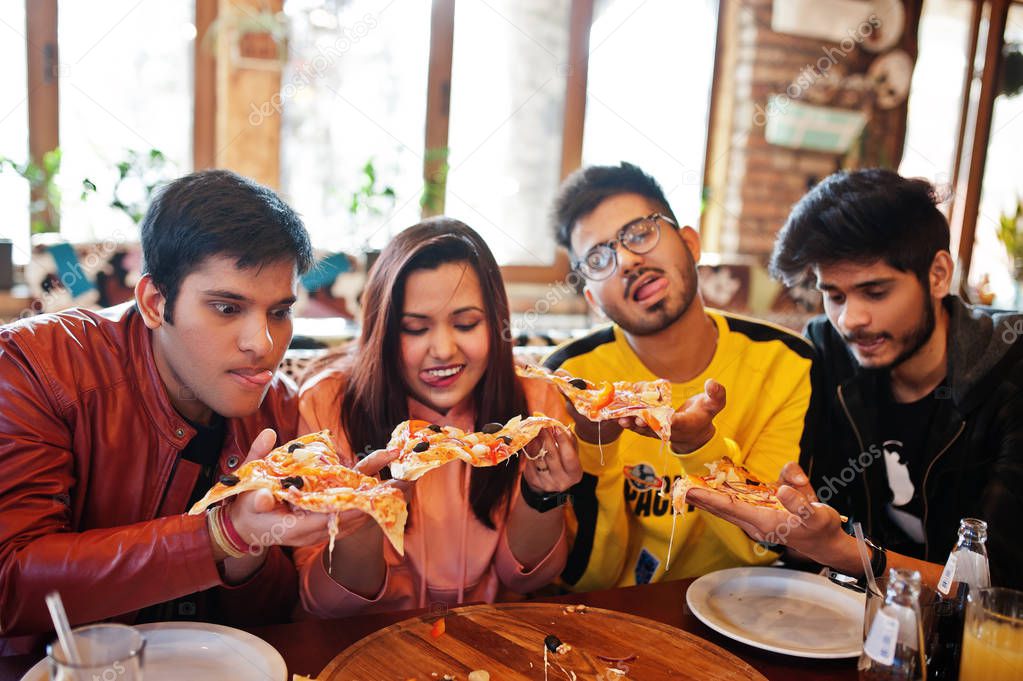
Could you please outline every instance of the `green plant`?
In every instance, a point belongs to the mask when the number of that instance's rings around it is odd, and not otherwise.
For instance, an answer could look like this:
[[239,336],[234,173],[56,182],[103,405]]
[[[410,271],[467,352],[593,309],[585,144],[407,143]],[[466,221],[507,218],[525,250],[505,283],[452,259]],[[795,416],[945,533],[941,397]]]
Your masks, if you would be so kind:
[[[110,206],[123,212],[137,225],[142,220],[157,187],[168,179],[166,171],[168,163],[164,154],[156,148],[143,152],[128,150],[125,159],[117,163],[118,177],[113,186]],[[131,189],[134,184],[134,197],[131,196]]]
[[1010,260],[1014,263],[1023,262],[1023,198],[1017,204],[1015,214],[1004,214],[1000,216],[998,233],[998,237],[1005,248]]
[[396,198],[396,193],[390,185],[379,187],[377,181],[377,174],[373,158],[369,158],[362,167],[361,171],[363,183],[352,193],[348,208],[349,212],[353,217],[357,217],[361,214],[374,215],[382,215],[385,209],[380,206],[385,203],[387,209],[393,208]]
[[446,190],[447,175],[450,169],[448,161],[449,149],[445,147],[427,149],[425,156],[426,163],[428,168],[425,174],[423,191],[420,200],[420,205],[426,215],[437,215],[443,213]]
[[[62,199],[62,193],[57,180],[60,171],[62,152],[58,147],[44,154],[39,165],[30,160],[20,164],[5,156],[0,156],[0,172],[10,169],[27,181],[30,188],[31,233],[35,234],[60,231],[60,211]],[[82,182],[81,200],[85,199],[87,195],[96,191],[96,186],[85,178]]]

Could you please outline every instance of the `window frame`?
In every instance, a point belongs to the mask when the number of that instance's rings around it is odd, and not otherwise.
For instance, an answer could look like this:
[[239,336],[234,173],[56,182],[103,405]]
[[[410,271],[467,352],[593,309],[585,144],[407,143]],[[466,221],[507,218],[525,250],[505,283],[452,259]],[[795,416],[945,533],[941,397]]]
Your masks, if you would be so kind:
[[[59,81],[57,70],[57,0],[25,0],[27,17],[29,96],[29,147],[31,159],[38,161],[45,152],[59,145]],[[571,0],[569,53],[560,165],[561,180],[580,167],[582,160],[590,32],[594,11],[594,0]],[[196,170],[216,165],[217,105],[218,65],[216,55],[204,47],[202,38],[216,18],[221,0],[195,0],[195,19],[196,29],[194,73],[193,166]],[[431,26],[424,150],[446,149],[448,140],[454,25],[455,0],[432,0]],[[568,256],[562,249],[557,249],[554,264],[547,266],[508,265],[501,268],[506,282],[551,282],[566,278],[569,272]],[[432,178],[443,185],[444,160],[440,154],[424,153],[423,174],[424,182]],[[727,4],[735,0],[720,0],[718,43],[716,47],[715,73],[719,73],[722,47],[721,17]],[[711,115],[707,154],[717,126],[718,116]],[[712,112],[719,97],[717,81],[711,91]],[[442,198],[434,210],[444,210]],[[709,166],[704,169],[705,178],[712,172]],[[279,125],[278,119],[273,117],[271,125]],[[429,209],[424,209],[423,217],[430,215]]]

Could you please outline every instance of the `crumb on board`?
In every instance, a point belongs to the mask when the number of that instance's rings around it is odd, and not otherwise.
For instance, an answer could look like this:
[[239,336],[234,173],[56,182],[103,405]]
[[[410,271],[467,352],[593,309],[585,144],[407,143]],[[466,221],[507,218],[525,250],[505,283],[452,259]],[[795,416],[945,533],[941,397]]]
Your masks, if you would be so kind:
[[567,613],[582,613],[586,612],[587,606],[580,604],[578,605],[569,605],[565,607],[564,612]]

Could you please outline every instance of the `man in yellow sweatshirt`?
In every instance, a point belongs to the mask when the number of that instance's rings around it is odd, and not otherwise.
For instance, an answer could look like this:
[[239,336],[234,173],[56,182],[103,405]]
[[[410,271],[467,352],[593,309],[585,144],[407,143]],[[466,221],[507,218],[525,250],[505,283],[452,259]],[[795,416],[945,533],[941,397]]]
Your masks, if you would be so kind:
[[669,485],[684,473],[706,474],[706,464],[727,455],[763,480],[775,480],[784,464],[798,459],[810,392],[811,346],[805,339],[780,327],[705,308],[698,293],[696,264],[700,256],[699,235],[689,226],[679,226],[658,183],[635,165],[582,168],[565,181],[555,202],[556,234],[559,244],[568,250],[575,274],[581,276],[587,301],[614,323],[561,346],[545,360],[545,366],[593,381],[646,381],[663,378],[672,382],[674,412],[670,448],[664,446],[643,423],[633,418],[598,424],[574,413],[585,476],[570,494],[575,521],[574,542],[562,580],[571,588],[582,591],[697,576],[722,568],[772,562],[777,555],[748,537],[739,527],[694,508],[677,519],[671,512],[671,499],[658,493],[664,479]]

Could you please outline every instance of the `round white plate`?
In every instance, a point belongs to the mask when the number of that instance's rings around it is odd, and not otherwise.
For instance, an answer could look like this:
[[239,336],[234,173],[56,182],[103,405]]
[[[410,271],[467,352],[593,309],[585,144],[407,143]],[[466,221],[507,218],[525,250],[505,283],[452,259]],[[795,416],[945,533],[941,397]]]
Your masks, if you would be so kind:
[[858,657],[862,651],[863,621],[865,604],[863,595],[837,585],[819,575],[779,568],[765,567],[724,569],[701,577],[691,584],[686,595],[687,604],[698,619],[719,633],[749,645],[771,651],[800,657],[824,659]]
[[[234,628],[214,624],[185,622],[165,622],[138,625],[146,640],[144,675],[146,681],[222,681],[227,678],[236,681],[287,681],[287,668],[281,655],[270,645],[256,636]],[[45,658],[31,668],[20,681],[47,681],[48,671]]]

